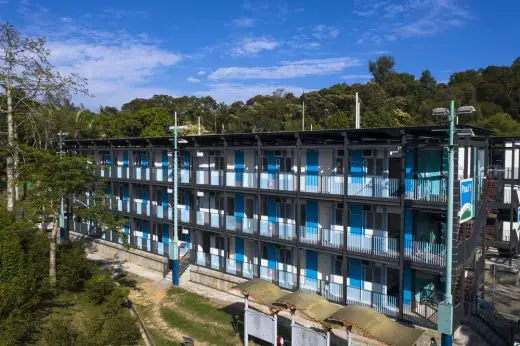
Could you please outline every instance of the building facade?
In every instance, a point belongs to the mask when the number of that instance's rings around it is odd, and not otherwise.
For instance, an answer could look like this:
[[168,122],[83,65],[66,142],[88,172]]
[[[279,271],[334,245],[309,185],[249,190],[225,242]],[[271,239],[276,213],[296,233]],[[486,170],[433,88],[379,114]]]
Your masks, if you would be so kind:
[[[127,221],[123,231],[135,248],[166,256],[173,236],[173,212],[178,214],[181,255],[188,254],[193,264],[247,279],[259,277],[273,282],[286,290],[308,290],[339,304],[359,304],[373,308],[389,316],[432,328],[438,327],[437,304],[444,299],[444,282],[446,267],[446,232],[453,233],[453,260],[452,291],[456,326],[464,317],[466,304],[482,293],[484,262],[483,235],[486,225],[486,203],[485,174],[488,164],[488,131],[458,125],[455,138],[455,163],[454,228],[447,230],[447,155],[448,133],[446,127],[427,127],[185,136],[179,150],[179,195],[177,211],[172,209],[172,138],[138,138],[67,141],[67,147],[72,154],[89,156],[99,164],[99,175],[107,180],[107,192],[112,210]],[[473,219],[459,223],[460,181],[468,179],[472,182]],[[70,217],[68,226],[77,232],[89,234],[89,221]],[[101,237],[118,242],[120,238],[107,231]]]

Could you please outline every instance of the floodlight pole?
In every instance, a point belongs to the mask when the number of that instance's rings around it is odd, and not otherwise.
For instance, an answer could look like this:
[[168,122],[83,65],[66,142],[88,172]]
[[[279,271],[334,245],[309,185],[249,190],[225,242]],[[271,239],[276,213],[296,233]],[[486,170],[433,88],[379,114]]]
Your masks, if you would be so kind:
[[[68,237],[65,233],[64,211],[64,200],[63,196],[61,196],[60,203],[60,214],[59,219],[60,237],[60,243],[64,243],[67,239]],[[67,134],[61,131],[57,134],[58,136],[59,154],[61,160],[64,153],[63,150],[64,138]]]
[[177,112],[174,113],[173,144],[173,179],[174,183],[173,194],[173,218],[174,222],[173,237],[172,251],[171,257],[172,261],[172,282],[174,286],[179,286],[179,260],[178,237],[178,215],[177,211],[178,189],[178,133],[177,116]]
[[[448,199],[446,243],[446,262],[445,295],[446,313],[449,313],[448,319],[452,325],[453,318],[452,289],[452,260],[453,224],[453,212],[454,170],[454,126],[456,114],[455,113],[455,104],[453,99],[450,104],[449,125],[449,140],[448,153],[449,157],[448,176]],[[441,344],[444,346],[451,346],[453,339],[453,328],[451,325],[450,328],[451,334],[443,333],[441,336]]]

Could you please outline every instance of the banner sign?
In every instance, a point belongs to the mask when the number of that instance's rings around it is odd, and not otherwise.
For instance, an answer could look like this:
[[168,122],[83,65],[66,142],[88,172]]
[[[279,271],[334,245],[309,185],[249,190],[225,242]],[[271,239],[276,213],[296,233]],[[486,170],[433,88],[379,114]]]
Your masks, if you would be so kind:
[[463,223],[473,218],[474,217],[473,202],[473,179],[465,179],[460,181],[460,209],[459,213],[460,223]]

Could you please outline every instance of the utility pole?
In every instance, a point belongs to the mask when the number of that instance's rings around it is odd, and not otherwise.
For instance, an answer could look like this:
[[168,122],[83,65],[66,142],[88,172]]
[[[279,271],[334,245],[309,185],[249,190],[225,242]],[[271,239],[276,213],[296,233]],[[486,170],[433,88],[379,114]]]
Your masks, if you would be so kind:
[[[302,104],[302,131],[305,131],[305,103],[303,99]],[[304,97],[304,94],[303,95]]]
[[358,92],[356,92],[355,97],[355,127],[356,129],[360,129],[361,128],[360,119],[360,106]]
[[[60,230],[60,243],[62,243],[68,240],[68,233],[67,235],[65,230],[64,213],[64,199],[61,195],[60,206],[59,226]],[[57,134],[58,136],[58,141],[59,151],[58,153],[61,160],[64,153],[63,148],[64,141],[64,137],[68,135],[68,133],[65,133],[61,131]],[[56,220],[53,221],[56,222]]]
[[200,137],[201,133],[201,127],[200,120],[200,116],[198,116],[198,134]]
[[178,215],[177,211],[178,189],[178,132],[177,115],[177,111],[174,114],[174,122],[173,135],[174,139],[173,144],[173,165],[174,163],[173,172],[174,187],[173,190],[174,207],[173,214],[174,223],[173,238],[173,246],[169,246],[172,248],[172,282],[174,286],[179,286],[179,262],[178,239]]

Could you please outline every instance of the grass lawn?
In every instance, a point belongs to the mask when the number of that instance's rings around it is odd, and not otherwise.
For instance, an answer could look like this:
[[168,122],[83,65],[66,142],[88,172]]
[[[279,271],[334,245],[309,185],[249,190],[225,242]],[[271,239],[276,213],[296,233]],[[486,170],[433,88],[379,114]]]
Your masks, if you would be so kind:
[[165,304],[161,309],[161,315],[166,322],[186,335],[209,344],[222,345],[235,345],[240,344],[240,339],[235,333],[232,326],[232,317],[226,313],[222,311],[208,300],[202,297],[179,288],[173,288],[168,291],[167,300],[170,304]]

